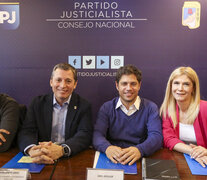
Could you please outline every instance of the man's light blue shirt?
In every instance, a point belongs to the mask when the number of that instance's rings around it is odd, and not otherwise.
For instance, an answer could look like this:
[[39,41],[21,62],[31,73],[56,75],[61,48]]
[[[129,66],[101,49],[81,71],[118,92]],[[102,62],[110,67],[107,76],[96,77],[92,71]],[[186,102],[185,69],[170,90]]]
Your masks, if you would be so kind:
[[65,142],[65,124],[68,108],[68,106],[70,102],[71,96],[68,99],[62,106],[59,105],[54,95],[53,98],[53,113],[52,124],[51,141],[60,144],[64,142]]

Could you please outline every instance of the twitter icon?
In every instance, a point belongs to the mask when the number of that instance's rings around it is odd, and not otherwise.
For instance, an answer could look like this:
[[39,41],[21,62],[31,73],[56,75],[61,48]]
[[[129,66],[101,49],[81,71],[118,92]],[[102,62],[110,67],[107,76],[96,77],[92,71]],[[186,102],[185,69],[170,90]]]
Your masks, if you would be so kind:
[[92,59],[88,59],[87,61],[86,59],[86,64],[87,66],[91,64],[92,63]]
[[83,56],[83,69],[95,69],[95,56]]

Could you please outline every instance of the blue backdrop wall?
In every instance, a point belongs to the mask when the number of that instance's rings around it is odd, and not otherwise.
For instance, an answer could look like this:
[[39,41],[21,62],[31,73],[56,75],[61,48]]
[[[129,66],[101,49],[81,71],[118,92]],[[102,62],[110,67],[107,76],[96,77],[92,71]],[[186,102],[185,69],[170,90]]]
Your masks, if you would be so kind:
[[[130,64],[136,65],[143,72],[143,79],[140,96],[150,99],[160,106],[163,100],[166,84],[169,76],[173,69],[179,66],[191,66],[196,70],[199,76],[201,85],[201,95],[202,99],[207,99],[207,83],[206,85],[207,57],[207,1],[203,0],[195,1],[199,4],[193,4],[192,1],[174,0],[110,0],[104,1],[98,0],[92,1],[74,0],[18,0],[16,1],[4,0],[0,2],[0,92],[9,94],[13,97],[20,103],[28,105],[35,96],[47,93],[51,91],[49,84],[50,75],[54,65],[60,62],[68,62],[78,68],[78,86],[76,91],[92,103],[94,117],[102,104],[106,101],[118,95],[115,87],[114,78],[117,68],[123,65]],[[187,26],[183,25],[184,21],[195,12],[196,22]],[[199,28],[193,25],[200,23]],[[190,8],[186,3],[191,3]],[[184,12],[187,12],[184,17]]]

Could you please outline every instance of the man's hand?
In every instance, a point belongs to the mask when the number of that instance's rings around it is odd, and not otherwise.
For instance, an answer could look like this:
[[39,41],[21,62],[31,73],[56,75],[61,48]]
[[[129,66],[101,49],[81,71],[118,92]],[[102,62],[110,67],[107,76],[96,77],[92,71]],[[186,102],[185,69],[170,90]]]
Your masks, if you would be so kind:
[[106,150],[105,152],[107,157],[114,163],[118,163],[119,161],[120,156],[122,149],[120,147],[116,146],[109,146]]
[[31,158],[32,158],[32,162],[34,163],[43,164],[53,164],[54,162],[51,158],[47,157],[41,149],[43,147],[40,145],[36,145],[38,146],[34,146],[32,147],[27,151]]
[[[8,134],[10,134],[10,132],[4,129],[0,129],[0,140],[3,140],[1,141],[6,142],[6,140],[4,136],[3,137],[3,133]],[[2,145],[2,142],[0,142],[0,145]]]
[[45,164],[53,164],[55,160],[64,155],[63,154],[62,146],[57,145],[51,142],[40,142],[39,145],[35,146],[34,146],[28,150],[28,153],[31,157],[34,163]]
[[127,148],[122,149],[121,154],[121,158],[120,156],[119,162],[124,165],[128,163],[130,164],[128,165],[131,165],[139,159],[141,158],[141,154],[139,150],[138,149],[138,148],[132,146]]
[[201,146],[197,146],[192,144],[189,145],[192,147],[192,152],[190,154],[191,157],[195,159],[198,158],[202,157],[203,156],[207,156],[207,149]]
[[43,152],[41,150],[41,146],[37,145],[36,145],[32,147],[27,150],[27,153],[31,156],[29,157],[33,157],[31,158],[39,156],[43,155]]
[[39,145],[42,146],[41,150],[45,155],[54,160],[56,160],[63,156],[63,147],[59,145],[55,144],[51,142],[48,143],[48,144],[44,142],[42,144],[40,141]]
[[42,164],[54,164],[54,161],[52,159],[45,155],[40,155],[42,156],[39,156],[32,158],[33,163]]
[[47,157],[42,151],[41,149],[41,145],[36,145],[38,146],[34,146],[32,147],[27,151],[30,156],[32,159],[33,163],[44,164],[53,164],[54,162],[51,158]]

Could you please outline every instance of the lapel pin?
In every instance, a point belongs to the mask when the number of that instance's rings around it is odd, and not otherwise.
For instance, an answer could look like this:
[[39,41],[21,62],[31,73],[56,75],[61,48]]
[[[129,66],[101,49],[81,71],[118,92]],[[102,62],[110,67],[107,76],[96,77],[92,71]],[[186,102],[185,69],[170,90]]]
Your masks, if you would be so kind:
[[74,106],[74,109],[77,109],[77,106]]

